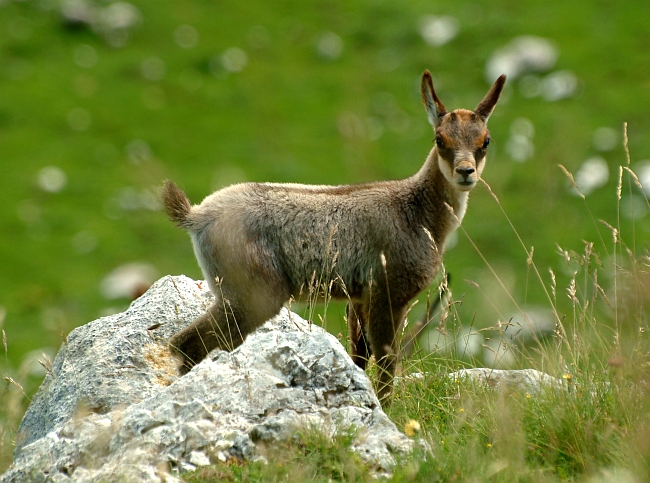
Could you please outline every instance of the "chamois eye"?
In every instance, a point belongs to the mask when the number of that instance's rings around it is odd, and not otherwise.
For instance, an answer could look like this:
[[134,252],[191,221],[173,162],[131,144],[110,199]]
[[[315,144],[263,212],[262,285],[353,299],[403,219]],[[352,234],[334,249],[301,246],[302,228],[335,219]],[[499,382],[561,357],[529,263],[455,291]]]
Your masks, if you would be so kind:
[[444,149],[445,147],[445,145],[441,137],[439,136],[437,136],[435,140],[436,144],[439,148]]
[[486,149],[488,146],[490,142],[490,138],[486,137],[482,146],[483,149]]

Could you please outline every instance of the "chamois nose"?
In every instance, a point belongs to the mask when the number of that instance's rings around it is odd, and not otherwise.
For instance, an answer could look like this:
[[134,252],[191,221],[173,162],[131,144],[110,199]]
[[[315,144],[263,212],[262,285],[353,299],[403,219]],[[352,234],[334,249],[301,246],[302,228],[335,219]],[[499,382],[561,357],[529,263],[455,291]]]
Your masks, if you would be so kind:
[[458,167],[454,170],[459,174],[462,175],[465,179],[473,173],[476,171],[473,167]]

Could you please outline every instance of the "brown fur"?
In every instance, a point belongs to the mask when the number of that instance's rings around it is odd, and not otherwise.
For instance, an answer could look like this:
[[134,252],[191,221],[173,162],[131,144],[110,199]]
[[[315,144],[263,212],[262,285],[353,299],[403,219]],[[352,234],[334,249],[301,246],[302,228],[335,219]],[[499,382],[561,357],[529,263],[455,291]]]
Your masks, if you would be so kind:
[[164,207],[169,218],[180,228],[188,229],[192,226],[188,218],[191,211],[191,205],[184,192],[175,185],[169,181],[166,181],[163,190]]
[[386,402],[391,390],[398,350],[396,336],[403,322],[409,301],[431,282],[439,270],[445,241],[464,215],[468,192],[475,184],[485,163],[486,122],[498,99],[505,80],[504,76],[498,79],[475,111],[459,110],[448,113],[434,91],[430,73],[425,71],[422,81],[423,100],[438,141],[418,173],[408,179],[347,186],[318,186],[291,184],[246,183],[227,187],[208,196],[200,205],[192,206],[182,191],[168,180],[162,190],[163,202],[172,221],[189,231],[200,267],[217,300],[207,313],[172,338],[170,344],[172,351],[182,362],[181,372],[186,372],[215,348],[233,349],[242,343],[247,334],[278,313],[284,303],[308,290],[329,290],[332,296],[349,299],[348,316],[353,361],[364,369],[371,354],[375,355],[380,372],[377,390],[381,401]]

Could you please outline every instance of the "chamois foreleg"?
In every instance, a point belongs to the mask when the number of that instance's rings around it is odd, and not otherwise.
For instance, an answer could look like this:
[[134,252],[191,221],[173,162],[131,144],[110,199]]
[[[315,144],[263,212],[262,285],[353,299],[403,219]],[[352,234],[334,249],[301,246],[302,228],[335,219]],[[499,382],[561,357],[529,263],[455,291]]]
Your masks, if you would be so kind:
[[365,371],[366,366],[371,354],[366,334],[366,325],[367,315],[364,304],[351,302],[347,305],[346,315],[350,339],[350,355],[355,364]]
[[373,293],[373,299],[368,308],[368,319],[367,332],[370,348],[375,357],[378,368],[378,380],[376,390],[379,399],[383,407],[390,403],[389,399],[392,389],[392,385],[398,360],[398,351],[399,347],[397,336],[406,314],[406,306],[394,306],[388,301],[388,297],[378,297]]

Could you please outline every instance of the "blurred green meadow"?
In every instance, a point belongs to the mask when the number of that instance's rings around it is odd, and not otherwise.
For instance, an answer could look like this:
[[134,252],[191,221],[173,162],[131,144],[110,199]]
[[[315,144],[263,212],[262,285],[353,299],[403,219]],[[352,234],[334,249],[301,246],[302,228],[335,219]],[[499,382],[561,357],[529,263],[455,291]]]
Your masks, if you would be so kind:
[[[124,3],[41,0],[1,0],[0,9],[0,323],[5,336],[0,372],[19,382],[32,394],[44,374],[37,360],[43,352],[53,358],[64,336],[77,326],[125,308],[143,286],[168,273],[201,278],[187,235],[173,226],[160,211],[156,191],[166,177],[176,181],[196,204],[215,189],[240,181],[259,181],[344,184],[405,177],[417,172],[432,146],[433,135],[420,100],[419,83],[423,70],[431,69],[437,93],[448,109],[475,107],[501,70],[510,74],[508,85],[489,123],[493,139],[484,176],[529,251],[534,246],[534,261],[547,288],[551,285],[550,267],[556,278],[558,312],[572,310],[564,291],[573,273],[560,250],[583,252],[585,240],[593,242],[604,263],[615,251],[612,232],[600,219],[617,228],[631,251],[643,256],[650,227],[647,198],[624,171],[622,199],[616,202],[620,165],[628,166],[623,144],[623,122],[629,123],[630,166],[650,194],[650,53],[650,2],[476,0],[402,1],[374,0],[265,1],[135,1]],[[461,320],[483,328],[509,319],[516,309],[549,305],[515,232],[488,190],[480,184],[472,193],[467,215],[445,258]],[[326,314],[329,329],[341,332],[342,305],[331,305]],[[588,203],[576,195],[560,164],[573,173]],[[511,44],[520,36],[534,36],[534,43]],[[605,292],[612,289],[610,281],[600,280]],[[414,316],[425,310],[423,302],[413,309]],[[482,257],[492,266],[502,283],[498,282]]]

